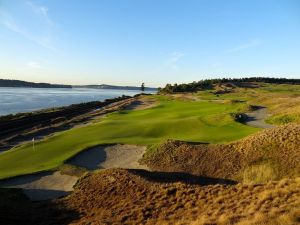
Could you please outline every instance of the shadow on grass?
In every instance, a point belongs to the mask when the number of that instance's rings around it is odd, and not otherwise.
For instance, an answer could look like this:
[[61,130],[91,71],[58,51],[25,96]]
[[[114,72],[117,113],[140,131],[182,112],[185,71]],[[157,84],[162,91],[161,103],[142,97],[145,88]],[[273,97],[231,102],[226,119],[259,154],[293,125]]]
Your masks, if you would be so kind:
[[214,178],[202,176],[198,176],[186,173],[180,172],[166,172],[148,171],[144,170],[130,169],[128,171],[143,178],[152,182],[164,183],[183,182],[181,183],[200,185],[212,185],[216,184],[229,185],[233,185],[238,183],[235,180],[225,179]]

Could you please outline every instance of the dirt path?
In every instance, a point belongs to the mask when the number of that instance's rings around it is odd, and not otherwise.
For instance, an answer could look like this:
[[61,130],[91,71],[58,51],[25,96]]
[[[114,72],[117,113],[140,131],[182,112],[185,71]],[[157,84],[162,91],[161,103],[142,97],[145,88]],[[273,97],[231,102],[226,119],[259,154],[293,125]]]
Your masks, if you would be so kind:
[[[118,144],[114,145],[98,146],[80,153],[76,156],[67,162],[70,164],[83,167],[91,171],[96,169],[117,168],[142,169],[148,169],[145,165],[140,165],[138,161],[143,155],[146,149],[146,146],[124,145]],[[64,196],[72,192],[74,185],[77,181],[79,177],[62,174],[59,170],[54,172],[45,172],[37,174],[22,176],[2,181],[0,181],[0,187],[15,188],[21,188],[26,195],[32,200],[41,200],[52,199]]]
[[266,123],[265,120],[266,119],[268,115],[267,112],[267,108],[265,107],[260,107],[259,109],[252,111],[254,112],[247,113],[245,114],[249,117],[248,118],[246,122],[247,125],[260,128],[270,128],[274,127],[273,125],[269,124]]

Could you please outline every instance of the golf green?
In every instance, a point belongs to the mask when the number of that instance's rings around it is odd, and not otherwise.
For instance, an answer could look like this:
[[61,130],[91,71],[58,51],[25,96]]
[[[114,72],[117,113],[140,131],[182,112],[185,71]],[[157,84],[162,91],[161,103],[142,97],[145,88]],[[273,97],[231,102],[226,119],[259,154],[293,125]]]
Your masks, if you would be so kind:
[[230,115],[231,112],[236,112],[242,107],[244,103],[226,103],[206,101],[186,101],[172,100],[161,97],[154,97],[159,101],[158,105],[149,109],[140,110],[122,111],[109,114],[104,118],[88,126],[75,128],[62,132],[56,134],[35,143],[35,148],[29,143],[0,154],[0,178],[4,178],[41,171],[52,169],[62,164],[68,159],[83,150],[96,145],[114,143],[124,143],[150,146],[167,139],[175,139],[189,141],[213,143],[222,143],[236,140],[260,130],[234,121]]

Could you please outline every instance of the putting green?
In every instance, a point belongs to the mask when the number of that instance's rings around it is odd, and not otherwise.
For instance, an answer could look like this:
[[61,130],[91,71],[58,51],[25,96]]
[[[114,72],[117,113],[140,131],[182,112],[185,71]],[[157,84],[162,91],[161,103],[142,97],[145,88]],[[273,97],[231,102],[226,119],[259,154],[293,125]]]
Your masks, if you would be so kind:
[[159,101],[159,105],[153,108],[143,110],[123,111],[109,114],[107,117],[96,123],[83,127],[74,128],[67,131],[61,132],[53,136],[35,143],[35,150],[30,143],[0,154],[0,178],[4,178],[46,170],[54,168],[62,164],[66,160],[81,151],[88,148],[99,144],[120,143],[147,145],[155,144],[167,139],[176,139],[181,140],[214,143],[221,143],[236,140],[255,132],[260,129],[247,126],[234,121],[228,113],[237,111],[242,107],[244,103],[220,103],[207,101],[191,102],[187,101],[171,100],[161,97],[154,97]]

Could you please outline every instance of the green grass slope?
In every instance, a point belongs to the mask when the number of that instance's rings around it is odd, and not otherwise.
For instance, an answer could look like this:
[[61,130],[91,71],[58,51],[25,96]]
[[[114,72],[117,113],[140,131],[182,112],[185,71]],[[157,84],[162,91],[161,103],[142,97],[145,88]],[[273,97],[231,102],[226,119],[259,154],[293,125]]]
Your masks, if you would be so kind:
[[167,139],[174,139],[186,141],[191,141],[215,143],[222,143],[236,140],[255,132],[260,129],[247,126],[236,122],[231,118],[230,113],[238,111],[244,106],[244,103],[221,103],[204,101],[194,102],[171,100],[161,97],[157,97],[160,103],[159,105],[151,109],[130,111],[122,111],[110,114],[105,118],[98,122],[84,127],[80,127],[65,131],[35,143],[35,150],[30,143],[0,154],[0,178],[4,178],[46,170],[54,168],[60,165],[66,160],[81,151],[90,147],[101,144],[120,143],[147,145],[156,144]]

